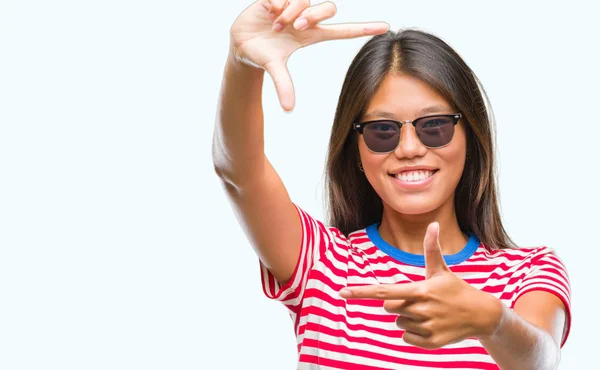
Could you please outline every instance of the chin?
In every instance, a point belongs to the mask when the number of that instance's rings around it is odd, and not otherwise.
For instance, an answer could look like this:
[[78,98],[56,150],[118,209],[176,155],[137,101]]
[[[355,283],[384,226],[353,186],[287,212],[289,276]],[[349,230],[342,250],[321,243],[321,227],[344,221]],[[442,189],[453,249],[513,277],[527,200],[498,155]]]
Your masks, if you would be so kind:
[[397,196],[390,202],[383,201],[391,208],[395,211],[401,214],[412,215],[416,215],[429,213],[441,207],[441,202],[434,201],[431,197],[421,196],[413,196],[399,197]]

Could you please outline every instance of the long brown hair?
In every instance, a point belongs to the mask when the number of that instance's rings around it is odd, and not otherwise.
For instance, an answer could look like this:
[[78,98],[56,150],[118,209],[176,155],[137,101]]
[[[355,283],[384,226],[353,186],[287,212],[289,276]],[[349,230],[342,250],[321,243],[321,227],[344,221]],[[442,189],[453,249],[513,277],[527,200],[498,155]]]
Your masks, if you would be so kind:
[[399,73],[418,79],[426,83],[446,99],[455,109],[463,114],[467,141],[467,155],[463,173],[455,192],[454,203],[459,226],[463,232],[472,233],[484,244],[491,248],[516,248],[502,225],[497,196],[493,128],[494,116],[486,93],[478,78],[458,54],[446,42],[431,34],[416,29],[404,29],[397,32],[392,31],[372,37],[360,50],[350,65],[343,84],[336,111],[329,144],[325,176],[326,184],[328,223],[347,235],[351,232],[381,221],[383,210],[382,201],[359,168],[358,136],[351,125],[364,114],[369,102],[386,76],[390,74]]

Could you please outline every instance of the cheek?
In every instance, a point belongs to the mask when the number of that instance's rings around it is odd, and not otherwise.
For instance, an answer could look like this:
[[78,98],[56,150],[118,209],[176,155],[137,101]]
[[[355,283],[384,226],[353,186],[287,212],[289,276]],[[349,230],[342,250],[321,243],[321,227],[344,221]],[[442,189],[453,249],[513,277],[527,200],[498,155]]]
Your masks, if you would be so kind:
[[465,151],[457,151],[456,153],[452,153],[452,156],[447,159],[446,166],[447,174],[451,179],[450,183],[451,183],[454,189],[457,185],[462,175],[464,168]]
[[452,185],[456,186],[462,175],[464,167],[466,155],[466,138],[463,132],[457,132],[457,134],[451,145],[440,150],[439,155],[443,161],[446,172],[446,176],[452,178]]
[[389,154],[375,154],[369,150],[361,136],[359,143],[359,150],[361,161],[363,165],[364,170],[366,174],[370,173],[374,171],[379,171],[383,165],[388,155]]

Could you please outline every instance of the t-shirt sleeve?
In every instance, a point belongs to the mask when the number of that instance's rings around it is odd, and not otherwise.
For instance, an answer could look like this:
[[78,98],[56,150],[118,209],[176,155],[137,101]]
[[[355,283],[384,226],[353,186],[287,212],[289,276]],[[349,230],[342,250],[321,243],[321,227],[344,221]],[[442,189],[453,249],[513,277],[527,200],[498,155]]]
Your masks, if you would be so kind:
[[566,310],[567,319],[566,323],[567,327],[560,347],[564,346],[570,331],[571,323],[571,291],[570,282],[566,267],[553,249],[548,247],[541,247],[536,249],[530,261],[530,265],[529,270],[524,278],[517,294],[516,300],[521,296],[528,292],[538,290],[545,291],[555,295],[563,302]]
[[260,260],[261,282],[264,294],[269,298],[281,302],[291,310],[294,311],[300,306],[311,269],[330,245],[332,239],[330,230],[321,222],[315,219],[297,205],[295,205],[299,217],[301,222],[302,236],[300,252],[297,261],[295,270],[290,280],[285,285],[281,285],[264,265]]

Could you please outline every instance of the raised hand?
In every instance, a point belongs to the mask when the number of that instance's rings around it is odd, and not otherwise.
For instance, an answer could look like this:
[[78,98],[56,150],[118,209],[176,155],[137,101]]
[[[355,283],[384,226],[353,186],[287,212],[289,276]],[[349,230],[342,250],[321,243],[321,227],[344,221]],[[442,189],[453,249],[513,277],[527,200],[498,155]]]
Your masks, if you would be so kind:
[[378,299],[385,300],[384,308],[387,312],[397,314],[396,324],[399,328],[404,329],[403,340],[407,343],[427,349],[434,349],[472,337],[486,337],[492,334],[497,326],[501,311],[498,304],[502,304],[494,297],[473,287],[455,275],[445,263],[439,242],[439,223],[433,223],[428,226],[424,240],[424,252],[426,268],[426,280],[413,283],[397,284],[385,284],[346,288],[339,292],[342,297]]
[[286,65],[288,59],[293,52],[300,48],[323,41],[338,39],[346,39],[379,34],[386,32],[390,26],[384,22],[335,24],[325,25],[318,24],[334,16],[336,12],[335,4],[331,2],[325,2],[310,7],[310,0],[259,0],[252,4],[241,13],[232,26],[230,31],[231,45],[231,52],[235,60],[266,70],[273,79],[280,103],[284,110],[291,111],[294,106],[294,93],[293,84]]

